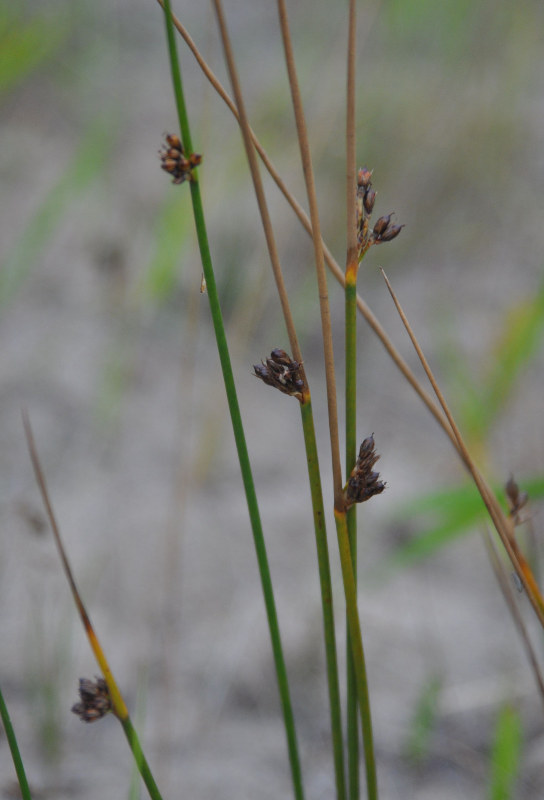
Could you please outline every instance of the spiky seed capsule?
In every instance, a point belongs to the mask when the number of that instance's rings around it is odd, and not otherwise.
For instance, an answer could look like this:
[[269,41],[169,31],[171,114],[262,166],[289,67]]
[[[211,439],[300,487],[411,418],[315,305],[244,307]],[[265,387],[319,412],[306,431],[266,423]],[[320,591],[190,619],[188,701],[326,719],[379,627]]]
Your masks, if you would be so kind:
[[384,234],[388,227],[390,223],[391,219],[391,214],[384,216],[380,217],[376,222],[373,228],[373,233],[376,238],[380,237]]
[[378,472],[373,470],[374,465],[380,457],[375,451],[375,445],[373,433],[363,441],[360,447],[359,454],[356,464],[350,475],[349,479],[344,490],[344,494],[347,508],[351,507],[355,503],[365,502],[373,496],[382,493],[386,487],[386,483],[379,480],[380,476]]
[[291,359],[287,352],[280,348],[275,348],[267,359],[259,365],[254,365],[254,374],[262,380],[266,384],[278,389],[282,392],[289,395],[294,396],[301,401],[303,396],[304,382],[302,375],[302,364]]
[[397,237],[400,233],[402,229],[406,225],[402,224],[403,225],[390,225],[388,229],[377,239],[376,243],[382,243],[391,241]]
[[106,682],[103,678],[96,678],[96,683],[86,678],[79,678],[79,688],[80,702],[75,704],[72,708],[72,712],[79,716],[82,721],[87,722],[93,722],[103,717],[112,710],[112,706],[110,697]]
[[371,182],[372,172],[365,167],[358,169],[357,182],[359,187],[365,188],[369,186]]
[[161,168],[165,171],[172,175],[174,184],[180,184],[187,180],[193,180],[192,170],[201,163],[203,157],[199,154],[190,154],[187,158],[180,138],[175,134],[166,134],[165,138],[166,143],[159,152],[161,160]]
[[371,189],[366,191],[363,200],[363,205],[366,212],[369,216],[372,214],[376,196],[376,192]]

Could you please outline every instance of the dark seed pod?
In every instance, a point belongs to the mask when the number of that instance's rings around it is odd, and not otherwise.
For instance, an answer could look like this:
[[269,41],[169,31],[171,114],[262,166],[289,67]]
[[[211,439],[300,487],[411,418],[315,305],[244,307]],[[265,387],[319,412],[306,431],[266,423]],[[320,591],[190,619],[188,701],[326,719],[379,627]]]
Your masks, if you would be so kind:
[[372,172],[365,167],[358,169],[357,182],[359,187],[366,188],[370,186],[371,182]]
[[183,147],[180,138],[175,134],[166,134],[165,138],[168,145],[172,148],[182,153],[183,153]]
[[400,233],[402,229],[406,225],[402,224],[403,225],[391,225],[381,236],[377,241],[378,243],[383,242],[387,242],[392,240],[396,238]]
[[161,168],[165,171],[172,175],[172,182],[175,184],[183,183],[184,181],[193,179],[192,170],[202,162],[202,156],[198,154],[192,154],[188,157],[185,156],[183,147],[180,138],[174,134],[166,134],[166,144],[159,153],[161,160]]
[[254,365],[254,374],[261,379],[265,383],[276,388],[286,394],[297,397],[297,399],[302,400],[304,388],[304,382],[302,370],[302,364],[290,358],[287,352],[280,348],[275,348],[271,353],[269,358],[260,365]]
[[86,678],[79,678],[79,688],[80,702],[75,704],[72,708],[72,712],[79,716],[82,721],[87,722],[93,722],[103,717],[112,710],[112,706],[107,685],[104,679],[100,678],[96,678],[96,683]]
[[348,508],[355,503],[365,502],[373,496],[382,493],[386,486],[385,482],[379,480],[380,476],[378,472],[373,470],[374,464],[379,460],[380,456],[375,451],[375,445],[373,433],[372,435],[364,439],[360,447],[359,454],[356,464],[350,475],[344,491],[345,501]]
[[376,222],[373,228],[373,233],[376,239],[381,238],[387,229],[390,224],[391,218],[391,214],[384,216],[380,217]]
[[374,205],[376,196],[376,192],[372,189],[368,189],[365,193],[363,200],[364,209],[368,215],[371,215],[373,210]]

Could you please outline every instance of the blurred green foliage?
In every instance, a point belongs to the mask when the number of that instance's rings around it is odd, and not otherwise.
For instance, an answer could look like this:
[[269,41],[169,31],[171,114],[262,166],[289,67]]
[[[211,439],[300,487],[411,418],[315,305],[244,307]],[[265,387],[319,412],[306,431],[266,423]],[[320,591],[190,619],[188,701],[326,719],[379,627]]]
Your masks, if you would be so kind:
[[29,20],[23,19],[22,9],[16,4],[0,1],[0,102],[4,99],[5,95],[56,54],[66,39],[70,31],[70,26],[67,16],[62,12],[51,13],[51,10],[32,16]]
[[489,786],[487,796],[489,800],[510,800],[516,796],[514,791],[516,779],[519,773],[522,750],[522,722],[519,712],[510,705],[505,705],[500,709],[496,723],[493,745],[490,760],[490,771]]

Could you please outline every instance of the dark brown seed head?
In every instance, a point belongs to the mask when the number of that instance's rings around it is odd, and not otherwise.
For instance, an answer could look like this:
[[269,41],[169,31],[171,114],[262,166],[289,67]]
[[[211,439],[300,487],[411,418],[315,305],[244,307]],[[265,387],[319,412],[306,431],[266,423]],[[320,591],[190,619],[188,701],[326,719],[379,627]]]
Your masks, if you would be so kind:
[[386,231],[378,238],[376,243],[382,243],[391,241],[397,237],[400,233],[402,229],[406,225],[402,224],[403,225],[390,225]]
[[168,145],[172,148],[182,153],[183,153],[183,147],[180,138],[175,134],[166,134],[165,138]]
[[386,483],[380,480],[380,474],[372,469],[374,465],[380,457],[375,451],[375,445],[373,433],[372,435],[364,439],[360,447],[359,454],[356,464],[350,475],[344,491],[346,503],[348,508],[355,503],[365,502],[373,496],[382,493],[386,487]]
[[111,700],[105,680],[101,678],[96,678],[96,683],[86,678],[79,678],[79,688],[80,702],[75,704],[72,708],[72,712],[79,716],[82,721],[87,722],[93,722],[104,716],[112,710]]
[[509,507],[509,512],[516,525],[520,525],[523,521],[520,516],[520,512],[527,503],[529,499],[529,494],[525,491],[520,491],[519,487],[513,476],[510,477],[505,486],[505,490]]
[[369,187],[371,183],[372,171],[367,169],[368,168],[364,167],[358,170],[357,181],[358,187],[365,188]]
[[289,395],[298,397],[296,398],[302,401],[302,393],[304,389],[304,381],[302,377],[302,364],[290,358],[286,351],[276,347],[271,353],[270,357],[259,365],[254,365],[254,369],[255,375],[263,380],[263,382],[278,389],[282,392]]
[[182,144],[178,136],[174,134],[166,134],[166,144],[159,153],[161,160],[161,168],[165,171],[172,175],[172,182],[175,184],[183,183],[184,181],[193,179],[192,170],[202,162],[202,156],[198,154],[191,154],[186,158]]
[[364,208],[367,214],[371,215],[373,211],[376,196],[376,192],[372,189],[368,189],[364,194],[363,203]]
[[385,234],[387,229],[390,224],[391,218],[391,214],[384,216],[380,217],[376,222],[373,228],[373,233],[375,238],[378,239]]

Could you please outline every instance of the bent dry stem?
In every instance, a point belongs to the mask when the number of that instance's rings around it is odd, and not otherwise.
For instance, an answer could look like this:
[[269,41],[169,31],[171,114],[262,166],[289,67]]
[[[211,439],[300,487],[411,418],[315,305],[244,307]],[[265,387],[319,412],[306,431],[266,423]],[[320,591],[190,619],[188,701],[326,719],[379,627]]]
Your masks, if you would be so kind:
[[126,704],[115,680],[79,592],[60,536],[60,532],[49,495],[45,478],[39,459],[29,418],[27,413],[23,411],[23,423],[29,451],[34,471],[64,570],[67,579],[71,589],[74,601],[78,610],[92,650],[101,670],[107,686],[112,706],[112,711],[121,723],[140,773],[152,800],[163,800],[150,768],[143,752],[136,732],[131,722]]
[[[294,794],[297,800],[303,800],[302,776],[294,720],[287,676],[268,561],[256,495],[234,379],[211,258],[198,178],[195,170],[190,184],[194,218],[214,330],[224,381],[254,540],[269,628],[286,733]],[[169,0],[164,2],[168,47],[173,83],[183,143],[186,153],[192,154],[192,145],[189,122],[175,42],[174,28]]]

